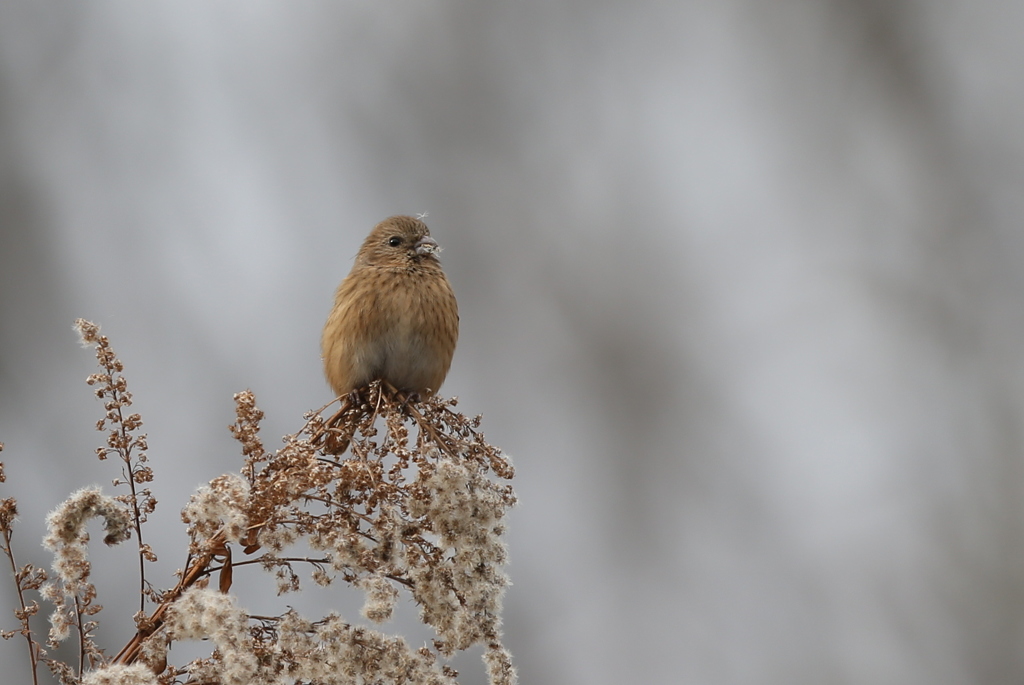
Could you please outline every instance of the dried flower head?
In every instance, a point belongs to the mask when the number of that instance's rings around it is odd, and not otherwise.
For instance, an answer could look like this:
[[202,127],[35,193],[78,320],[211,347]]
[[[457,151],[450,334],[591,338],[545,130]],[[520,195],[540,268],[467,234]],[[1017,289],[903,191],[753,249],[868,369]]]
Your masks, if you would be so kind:
[[44,539],[44,545],[54,551],[67,546],[83,545],[88,542],[88,535],[85,530],[85,526],[92,518],[103,518],[105,531],[104,544],[113,545],[131,538],[131,516],[124,506],[114,498],[105,495],[97,488],[83,488],[73,493],[51,513],[47,517],[48,534]]
[[[198,541],[210,539],[222,532],[226,542],[238,542],[246,535],[248,523],[246,512],[249,496],[249,484],[243,477],[236,474],[225,474],[214,479],[207,485],[198,489],[182,512],[181,518],[189,526],[188,531],[195,546]],[[193,545],[193,553],[199,550]]]
[[252,647],[252,640],[249,634],[248,617],[245,611],[238,607],[233,597],[210,589],[194,588],[187,591],[169,608],[166,628],[168,638],[172,640],[195,640],[208,639],[213,642],[219,655],[217,673],[218,681],[227,685],[246,685],[253,682],[258,668],[258,661]]
[[42,596],[54,605],[50,618],[51,628],[48,642],[54,646],[68,638],[72,629],[78,630],[82,649],[95,664],[101,657],[101,652],[90,637],[96,622],[83,618],[99,613],[103,606],[93,603],[97,591],[89,579],[92,567],[88,559],[88,534],[85,526],[92,518],[103,518],[106,534],[103,541],[110,546],[129,539],[131,531],[131,518],[124,506],[114,498],[104,495],[96,488],[84,488],[74,493],[47,517],[48,532],[43,544],[54,552],[53,568],[58,577],[41,588]]
[[112,664],[86,674],[82,681],[82,685],[158,685],[157,678],[149,668],[141,664],[129,665]]

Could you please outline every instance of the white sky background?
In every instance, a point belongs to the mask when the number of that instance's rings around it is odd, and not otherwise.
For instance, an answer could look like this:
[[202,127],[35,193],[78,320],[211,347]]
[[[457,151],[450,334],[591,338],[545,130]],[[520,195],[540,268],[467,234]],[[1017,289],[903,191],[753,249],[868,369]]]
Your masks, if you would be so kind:
[[[7,3],[0,8],[0,434],[9,481],[0,491],[20,501],[19,559],[44,565],[41,518],[73,489],[119,475],[91,457],[101,410],[83,381],[94,365],[70,329],[78,315],[99,322],[119,353],[149,437],[159,507],[150,526],[162,586],[184,561],[179,510],[195,486],[239,465],[226,425],[233,420],[232,393],[250,386],[264,411],[266,444],[299,427],[302,412],[330,399],[319,366],[318,335],[336,287],[369,227],[389,214],[426,212],[460,302],[463,335],[443,394],[458,395],[466,413],[483,413],[486,435],[514,456],[520,500],[510,532],[513,586],[506,600],[506,633],[524,683],[623,683],[960,685],[1024,679],[1024,512],[1020,419],[1024,405],[1024,231],[1024,5],[989,1],[776,0],[467,2]],[[101,597],[112,653],[127,639],[134,577],[130,551],[94,549],[96,564],[119,577]],[[0,643],[4,671],[24,667],[24,644]],[[11,583],[0,584],[0,625],[13,628]],[[341,587],[338,607],[355,621],[359,602]],[[481,676],[474,657],[460,663],[470,683]]]

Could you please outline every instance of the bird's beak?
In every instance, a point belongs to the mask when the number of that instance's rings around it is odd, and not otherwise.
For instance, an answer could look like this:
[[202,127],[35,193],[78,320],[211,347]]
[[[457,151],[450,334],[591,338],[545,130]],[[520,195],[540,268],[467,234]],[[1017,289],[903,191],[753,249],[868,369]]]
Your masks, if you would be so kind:
[[424,236],[415,243],[415,251],[417,255],[432,255],[440,252],[441,249],[438,243],[431,236]]

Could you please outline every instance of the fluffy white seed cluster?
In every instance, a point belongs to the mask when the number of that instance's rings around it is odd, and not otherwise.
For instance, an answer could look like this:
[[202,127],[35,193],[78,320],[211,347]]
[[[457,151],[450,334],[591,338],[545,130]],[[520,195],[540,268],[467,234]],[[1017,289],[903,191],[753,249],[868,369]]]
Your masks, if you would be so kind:
[[53,568],[58,576],[40,589],[41,595],[55,607],[50,615],[49,643],[54,645],[68,638],[72,627],[78,623],[75,607],[77,601],[79,611],[99,611],[99,606],[89,609],[96,590],[89,581],[91,565],[88,559],[88,546],[89,536],[85,526],[94,518],[103,518],[106,534],[103,541],[110,546],[130,538],[131,518],[126,508],[114,498],[105,495],[97,488],[84,488],[75,492],[47,517],[47,533],[43,542],[54,554]]
[[419,685],[455,685],[456,681],[439,668],[434,655],[427,649],[413,650],[401,637],[391,637],[370,629],[350,625],[334,612],[314,624],[289,611],[278,626],[279,637],[275,648],[288,664],[286,671],[277,678],[258,681],[259,683],[287,685],[297,682],[312,682],[324,685],[349,685],[353,683],[407,683]]
[[[208,589],[190,589],[174,605],[168,616],[166,627],[168,640],[210,639],[216,647],[217,659],[194,661],[189,670],[190,679],[200,682],[216,682],[228,685],[291,685],[297,682],[313,682],[319,685],[348,685],[359,682],[412,683],[419,685],[454,685],[455,681],[444,673],[429,650],[411,650],[403,639],[348,624],[335,612],[313,623],[290,611],[277,622],[274,641],[259,643],[247,629],[247,617],[230,596]],[[150,680],[124,680],[125,685],[150,684]],[[97,684],[121,685],[119,680],[98,680]]]
[[[46,521],[48,533],[44,539],[44,546],[56,552],[73,547],[85,547],[89,539],[85,527],[92,518],[103,518],[106,534],[103,541],[109,546],[129,539],[131,531],[131,516],[126,507],[113,498],[105,495],[97,488],[83,488],[73,493],[55,510],[49,514]],[[74,575],[66,577],[55,565],[55,569],[63,578],[72,579]]]
[[82,685],[157,685],[157,679],[149,668],[141,664],[125,665],[116,664],[101,668],[86,674],[82,681]]
[[237,542],[245,536],[248,523],[246,513],[250,487],[248,482],[238,474],[229,473],[215,478],[207,485],[201,487],[193,494],[181,515],[183,520],[189,527],[189,532],[193,540],[212,539],[222,528],[227,542]]
[[366,593],[365,603],[361,612],[363,616],[375,623],[382,623],[387,621],[391,618],[399,597],[398,591],[391,582],[378,573],[361,578],[356,584]]
[[413,594],[420,605],[421,619],[434,627],[442,641],[441,653],[450,654],[479,642],[487,644],[499,641],[501,600],[509,581],[502,569],[507,559],[507,549],[500,536],[504,533],[503,517],[508,504],[502,488],[490,480],[469,462],[460,463],[448,458],[438,459],[435,471],[424,480],[427,496],[410,503],[410,513],[430,521],[434,532],[439,535],[438,547],[451,551],[447,563],[439,567],[425,566],[409,570],[414,584]]
[[357,567],[364,554],[368,552],[369,547],[357,533],[340,527],[330,527],[324,526],[312,533],[309,538],[310,548],[316,551],[326,552],[329,556],[333,570],[340,571],[350,567]]
[[[171,641],[210,639],[220,654],[220,661],[215,664],[198,664],[201,670],[204,666],[213,668],[218,681],[226,685],[246,685],[257,682],[258,663],[249,632],[247,613],[237,606],[234,597],[206,588],[192,588],[185,592],[171,607],[166,624],[167,637]],[[200,675],[193,671],[192,676]]]

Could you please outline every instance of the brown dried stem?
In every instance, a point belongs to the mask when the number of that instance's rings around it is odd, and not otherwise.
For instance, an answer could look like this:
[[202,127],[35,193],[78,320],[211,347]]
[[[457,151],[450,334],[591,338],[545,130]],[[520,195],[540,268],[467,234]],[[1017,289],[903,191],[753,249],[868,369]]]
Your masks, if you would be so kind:
[[[37,589],[46,578],[46,572],[28,565],[19,569],[15,559],[12,543],[14,521],[17,514],[15,498],[0,500],[0,536],[3,541],[0,548],[8,560],[15,583],[19,606],[14,612],[21,625],[20,632],[26,640],[28,651],[33,685],[38,685],[38,665],[40,658],[44,653],[39,643],[35,640],[31,629],[30,618],[38,612],[40,606],[34,601],[31,606],[26,602],[25,590]],[[4,482],[3,466],[0,462],[0,482]],[[4,632],[3,636],[5,639],[14,635]],[[4,447],[0,442],[0,452]]]

